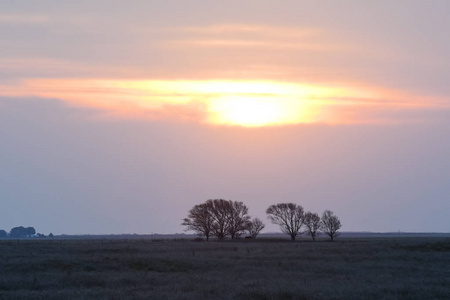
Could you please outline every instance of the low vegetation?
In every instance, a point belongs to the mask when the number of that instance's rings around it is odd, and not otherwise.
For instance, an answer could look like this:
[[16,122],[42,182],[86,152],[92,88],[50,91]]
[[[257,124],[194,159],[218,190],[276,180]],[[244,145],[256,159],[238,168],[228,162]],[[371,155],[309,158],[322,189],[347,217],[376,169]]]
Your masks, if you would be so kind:
[[403,238],[341,238],[332,243],[323,237],[314,242],[309,238],[298,238],[294,243],[288,239],[270,239],[262,237],[258,239],[243,239],[203,242],[191,240],[162,240],[140,239],[119,240],[111,239],[69,240],[52,239],[0,240],[0,299],[450,299],[450,238],[407,237]]

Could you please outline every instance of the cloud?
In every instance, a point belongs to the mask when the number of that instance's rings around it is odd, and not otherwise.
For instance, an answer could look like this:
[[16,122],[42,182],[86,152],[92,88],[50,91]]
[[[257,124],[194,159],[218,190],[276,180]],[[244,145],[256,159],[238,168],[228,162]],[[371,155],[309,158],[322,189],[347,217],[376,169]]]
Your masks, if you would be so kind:
[[269,26],[242,24],[220,24],[201,27],[190,27],[172,28],[167,31],[174,34],[163,44],[170,47],[203,47],[210,48],[214,47],[241,48],[257,48],[261,51],[274,50],[289,50],[330,51],[344,50],[349,48],[342,44],[332,43],[326,42],[326,34],[321,30],[317,28],[284,27],[280,26]]
[[[201,26],[188,25],[182,26],[141,28],[133,39],[140,35],[138,41],[130,48],[111,47],[107,52],[104,48],[108,43],[95,44],[94,34],[88,42],[92,47],[84,54],[76,53],[74,57],[66,56],[22,56],[0,58],[1,77],[4,78],[0,95],[11,97],[22,97],[26,96],[61,99],[73,106],[94,108],[108,116],[152,119],[168,119],[211,124],[255,126],[322,123],[333,124],[403,122],[408,119],[407,115],[414,115],[413,120],[421,109],[448,108],[448,100],[416,92],[414,87],[399,88],[370,78],[370,71],[378,69],[387,78],[383,64],[378,64],[367,72],[362,68],[371,67],[373,56],[385,61],[398,56],[381,46],[371,48],[372,44],[367,42],[357,43],[343,33],[331,28],[325,30],[319,27],[263,25],[259,24],[226,23]],[[108,59],[85,59],[93,53],[106,53],[114,58],[111,64]],[[111,38],[111,44],[117,45],[116,34],[105,32]],[[21,20],[13,15],[4,20]],[[43,22],[45,18],[30,19]],[[67,35],[55,35],[58,39]],[[402,111],[406,114],[392,113]]]
[[259,126],[320,123],[337,124],[360,123],[379,123],[405,121],[407,117],[395,119],[392,111],[414,111],[426,108],[449,108],[444,100],[417,96],[405,92],[347,83],[340,85],[332,84],[320,86],[315,84],[271,81],[242,81],[220,80],[199,81],[191,80],[128,80],[106,79],[28,79],[15,84],[1,87],[1,96],[18,97],[31,96],[45,98],[55,98],[64,100],[74,107],[84,107],[97,109],[108,116],[157,120],[164,119],[222,125]]

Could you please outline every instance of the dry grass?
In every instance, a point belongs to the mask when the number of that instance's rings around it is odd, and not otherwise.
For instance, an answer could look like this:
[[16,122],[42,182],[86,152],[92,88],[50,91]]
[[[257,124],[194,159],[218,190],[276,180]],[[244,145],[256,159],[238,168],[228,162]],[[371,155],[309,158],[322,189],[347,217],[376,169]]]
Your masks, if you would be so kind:
[[355,239],[340,239],[333,243],[322,241],[316,242],[302,241],[293,243],[282,240],[268,240],[211,242],[131,240],[42,240],[0,241],[0,299],[7,299],[450,299],[450,238],[383,238]]

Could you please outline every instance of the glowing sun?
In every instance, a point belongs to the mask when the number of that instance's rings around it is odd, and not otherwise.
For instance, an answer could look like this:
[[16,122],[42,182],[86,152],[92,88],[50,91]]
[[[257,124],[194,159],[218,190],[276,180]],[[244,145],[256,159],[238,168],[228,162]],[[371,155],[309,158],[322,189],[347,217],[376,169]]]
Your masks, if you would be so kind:
[[320,107],[307,99],[313,94],[317,95],[319,91],[295,85],[271,82],[221,82],[219,83],[210,83],[211,87],[216,91],[216,95],[210,98],[208,103],[209,121],[214,124],[220,124],[235,125],[247,127],[253,127],[304,123],[313,121],[320,111]]
[[212,120],[218,123],[224,123],[245,126],[261,126],[279,123],[283,120],[284,114],[282,105],[279,105],[276,100],[263,99],[259,98],[248,98],[240,96],[233,97],[223,97],[212,101],[211,105],[209,107],[212,114],[211,120]]

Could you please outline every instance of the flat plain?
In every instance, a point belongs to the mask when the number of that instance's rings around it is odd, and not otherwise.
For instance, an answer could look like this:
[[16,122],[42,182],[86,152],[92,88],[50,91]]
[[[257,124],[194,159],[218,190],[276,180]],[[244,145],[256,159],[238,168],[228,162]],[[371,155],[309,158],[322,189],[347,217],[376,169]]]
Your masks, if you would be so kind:
[[405,237],[387,238],[339,238],[334,243],[323,240],[313,242],[303,238],[293,243],[287,240],[263,238],[251,240],[196,242],[192,240],[120,239],[64,239],[0,240],[0,299],[450,299],[450,238]]

